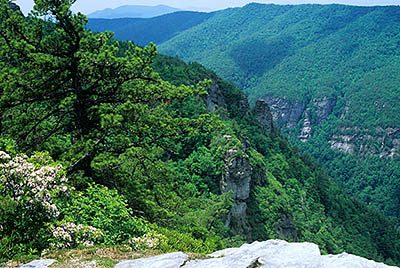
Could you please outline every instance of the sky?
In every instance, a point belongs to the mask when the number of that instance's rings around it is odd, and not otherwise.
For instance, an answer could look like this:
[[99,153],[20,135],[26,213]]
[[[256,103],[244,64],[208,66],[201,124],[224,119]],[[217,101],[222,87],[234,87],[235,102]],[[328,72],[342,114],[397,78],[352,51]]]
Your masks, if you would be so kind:
[[[375,5],[400,5],[400,0],[77,0],[75,4],[73,5],[72,10],[76,12],[80,12],[85,14],[89,14],[95,11],[107,8],[115,8],[122,5],[148,5],[150,6],[162,4],[182,9],[202,11],[212,11],[220,9],[224,9],[230,7],[239,7],[251,2],[281,4],[302,4],[306,3],[325,4],[330,4],[335,3],[339,4],[356,5],[368,6]],[[19,5],[25,14],[33,7],[33,0],[16,0],[15,2]]]

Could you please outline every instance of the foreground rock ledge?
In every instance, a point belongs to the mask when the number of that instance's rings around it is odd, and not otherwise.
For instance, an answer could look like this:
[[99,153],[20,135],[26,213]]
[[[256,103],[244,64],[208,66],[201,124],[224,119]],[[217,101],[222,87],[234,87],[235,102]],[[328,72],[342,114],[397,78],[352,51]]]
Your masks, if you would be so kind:
[[55,262],[56,262],[56,260],[48,259],[44,260],[36,260],[24,265],[20,266],[20,268],[47,268],[47,267]]
[[[147,267],[158,268],[253,268],[259,267],[278,268],[288,267],[297,268],[359,268],[383,268],[394,267],[372,261],[353,255],[345,253],[338,255],[327,255],[321,256],[320,251],[317,245],[310,243],[290,243],[280,240],[271,240],[263,242],[255,242],[251,244],[245,244],[238,248],[231,248],[215,252],[209,255],[209,259],[201,259],[191,260],[188,255],[181,252],[171,253],[153,257],[124,261],[116,265],[116,268],[143,268]],[[36,267],[34,266],[22,266],[25,267]]]

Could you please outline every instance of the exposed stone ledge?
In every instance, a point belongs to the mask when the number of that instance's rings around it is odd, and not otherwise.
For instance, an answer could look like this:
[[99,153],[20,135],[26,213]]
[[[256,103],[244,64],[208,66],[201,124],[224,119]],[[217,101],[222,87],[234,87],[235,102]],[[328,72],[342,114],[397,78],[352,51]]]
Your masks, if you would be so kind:
[[42,260],[36,260],[31,262],[27,264],[25,264],[19,267],[20,268],[46,268],[55,262],[56,262],[56,260],[50,259],[46,259]]
[[[358,267],[369,268],[387,268],[392,267],[350,254],[344,253],[337,255],[327,255],[321,256],[318,246],[314,244],[305,242],[301,243],[290,243],[280,240],[271,240],[263,242],[254,242],[251,244],[245,244],[238,248],[231,248],[215,252],[211,254],[205,259],[196,259],[192,260],[189,256],[181,252],[165,254],[158,256],[125,261],[116,265],[116,268],[142,268],[146,267],[159,268],[250,268],[262,267],[275,268],[291,267],[312,268],[354,268]],[[56,260],[40,260],[21,266],[25,268],[45,268]]]
[[175,268],[184,267],[185,262],[189,259],[189,256],[181,252],[177,252],[175,253],[171,253],[158,256],[133,260],[124,261],[116,265],[115,268],[142,268],[146,267],[159,268]]

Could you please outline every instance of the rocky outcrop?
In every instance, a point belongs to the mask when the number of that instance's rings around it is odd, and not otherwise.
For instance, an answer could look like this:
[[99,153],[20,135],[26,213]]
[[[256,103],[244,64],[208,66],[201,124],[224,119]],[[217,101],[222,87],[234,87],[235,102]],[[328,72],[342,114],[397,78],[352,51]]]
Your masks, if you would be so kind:
[[384,264],[365,259],[360,257],[345,253],[338,255],[329,255],[321,256],[320,251],[317,245],[310,243],[290,243],[280,240],[270,240],[263,242],[255,242],[251,244],[245,244],[238,248],[231,248],[215,252],[209,255],[204,259],[191,259],[188,255],[178,252],[142,259],[127,261],[117,264],[116,268],[140,268],[144,267],[161,268],[240,268],[258,267],[279,268],[285,267],[320,268],[353,268],[357,267],[370,268],[387,268],[391,267]]
[[[246,140],[240,141],[235,137],[229,135],[225,135],[222,142],[226,149],[224,161],[224,170],[220,182],[220,189],[222,193],[230,192],[233,199],[233,206],[228,214],[226,218],[225,225],[231,229],[235,233],[246,237],[252,242],[251,231],[252,226],[249,224],[247,212],[249,202],[252,202],[251,192],[254,186],[264,186],[267,182],[265,165],[259,163],[252,166],[250,159],[252,154],[248,147]],[[257,101],[253,112],[261,126],[262,130],[265,135],[270,135],[275,133],[272,116],[269,106],[266,101],[261,99]],[[286,239],[297,239],[297,232],[294,224],[288,216],[282,214],[282,221],[278,222],[276,226],[276,231],[281,235],[280,237]]]
[[55,262],[56,262],[56,260],[50,259],[46,259],[42,260],[36,260],[31,262],[27,264],[25,264],[19,267],[20,268],[46,268]]
[[223,93],[225,93],[220,84],[221,83],[220,79],[216,78],[214,82],[211,86],[207,88],[207,95],[205,95],[205,102],[207,109],[211,112],[215,112],[218,107],[223,108],[228,110],[231,108],[230,105],[234,105],[237,106],[241,115],[246,115],[249,113],[250,107],[248,100],[244,93],[240,93],[239,100],[235,99],[236,103],[231,104],[232,100],[227,98],[231,98],[231,96],[227,96]]
[[340,150],[341,151],[347,153],[354,153],[355,149],[355,144],[353,144],[353,140],[354,141],[356,136],[355,135],[351,136],[343,135],[334,135],[332,140],[329,141],[330,144],[332,149]]
[[215,112],[215,111],[218,106],[223,108],[227,108],[227,105],[224,97],[222,93],[222,90],[220,90],[218,83],[213,83],[207,90],[208,94],[205,97],[205,101],[207,108],[210,112]]
[[[228,227],[235,233],[246,237],[250,241],[254,241],[252,234],[253,223],[249,224],[248,205],[252,203],[254,197],[251,193],[255,186],[265,186],[267,182],[266,170],[265,165],[259,163],[255,164],[250,161],[252,154],[245,142],[241,142],[229,135],[223,135],[224,143],[230,145],[229,143],[235,144],[235,146],[226,146],[231,149],[226,150],[224,161],[224,171],[221,178],[220,185],[220,189],[222,193],[230,192],[233,200],[233,206],[226,217],[225,224]],[[281,239],[290,239],[297,240],[298,236],[298,232],[295,224],[290,215],[282,214],[280,220],[276,221],[275,229]]]
[[304,117],[303,126],[300,133],[299,138],[302,142],[306,142],[311,136],[312,135],[311,120],[311,109],[309,108],[307,109],[306,109]]
[[317,98],[313,99],[313,104],[315,108],[316,112],[316,124],[318,124],[327,119],[327,118],[332,112],[336,104],[336,98],[328,97],[324,97],[320,98]]
[[[232,148],[227,150],[225,158],[225,171],[222,176],[220,184],[220,189],[222,193],[231,192],[234,204],[230,212],[227,217],[226,226],[230,226],[237,234],[245,234],[249,225],[247,219],[247,206],[246,201],[249,197],[250,193],[251,175],[250,159],[246,152],[246,146],[242,144],[242,148]],[[227,142],[232,137],[225,134],[224,138]]]
[[286,239],[290,239],[296,241],[297,241],[299,235],[295,224],[292,218],[289,216],[285,214],[283,214],[281,215],[281,219],[278,224],[277,222],[276,228],[281,238]]
[[265,100],[259,98],[256,102],[254,109],[254,112],[258,121],[260,124],[264,133],[264,134],[269,135],[274,132],[273,121],[273,117],[271,113],[270,108],[268,104]]
[[171,253],[158,256],[133,260],[124,261],[116,265],[115,268],[143,268],[147,267],[158,268],[172,268],[183,267],[184,263],[188,261],[189,256],[181,252],[177,252],[175,253]]
[[[299,123],[302,124],[300,131],[297,135],[300,141],[305,142],[311,138],[313,134],[313,128],[326,120],[333,111],[337,101],[335,97],[327,97],[315,98],[310,101],[292,101],[282,98],[264,97],[265,102],[271,107],[271,113],[274,121],[281,127],[289,129],[290,135],[294,134],[290,129],[294,129]],[[360,129],[357,127],[346,127],[338,130],[328,141],[332,149],[338,150],[347,153],[356,153],[362,155],[368,154],[386,158],[395,158],[400,156],[400,128],[383,128],[379,127],[371,129]],[[342,114],[339,117],[344,120],[349,112],[350,104],[347,103]]]
[[386,128],[384,129],[379,127],[375,129],[380,135],[381,136],[377,139],[380,143],[379,151],[378,151],[380,158],[381,157],[393,158],[400,155],[400,128]]
[[330,97],[313,98],[312,100],[294,101],[282,98],[264,97],[264,99],[271,108],[273,119],[280,127],[292,129],[296,127],[299,122],[303,121],[301,130],[298,136],[301,141],[306,142],[312,135],[312,127],[319,124],[328,118],[328,117],[332,112],[336,104],[336,98]]
[[294,128],[300,120],[304,111],[306,107],[307,102],[297,101],[291,101],[282,98],[265,97],[263,98],[270,107],[273,119],[280,127]]
[[[128,260],[118,263],[114,268],[142,268],[146,267],[157,268],[250,268],[262,267],[275,268],[291,267],[314,268],[354,268],[358,267],[367,268],[395,268],[394,266],[390,266],[353,255],[345,253],[337,255],[326,255],[322,256],[317,245],[305,242],[301,243],[290,243],[280,240],[271,240],[263,242],[254,242],[250,244],[245,244],[238,248],[230,248],[215,252],[204,258],[198,259],[194,259],[188,255],[181,252],[172,253],[151,257],[132,260]],[[37,260],[30,263],[20,266],[20,268],[47,268],[57,260]]]
[[339,150],[346,153],[358,153],[362,155],[368,154],[371,155],[377,155],[380,157],[393,158],[400,155],[400,128],[382,128],[380,127],[372,129],[361,129],[357,127],[349,127],[347,128],[341,128],[329,141],[331,148]]
[[339,267],[343,268],[350,267],[361,267],[365,268],[374,267],[390,267],[383,264],[376,263],[353,255],[346,254],[321,256],[318,246],[311,243],[290,243],[280,240],[271,240],[264,242],[255,242],[251,244],[245,244],[239,248],[227,249],[210,254],[210,256],[219,258],[193,261],[182,267],[188,268],[221,267],[239,268],[256,267],[302,267],[306,268],[317,267],[335,268]]

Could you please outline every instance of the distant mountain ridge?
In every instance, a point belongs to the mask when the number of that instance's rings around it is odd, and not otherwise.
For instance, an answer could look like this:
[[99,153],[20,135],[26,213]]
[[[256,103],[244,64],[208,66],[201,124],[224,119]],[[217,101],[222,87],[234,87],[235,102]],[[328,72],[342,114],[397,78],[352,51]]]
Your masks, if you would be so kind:
[[151,6],[135,5],[125,5],[113,9],[109,8],[102,10],[96,11],[86,16],[89,18],[105,18],[109,19],[120,18],[150,18],[179,11],[183,11],[180,9],[164,5]]
[[108,19],[102,19],[90,18],[87,25],[88,28],[94,31],[100,32],[107,31],[111,31],[115,33],[114,37],[120,40],[128,41],[132,41],[142,46],[147,45],[152,42],[158,45],[172,38],[180,33],[197,25],[205,21],[214,15],[214,13],[208,13],[189,11],[181,11],[170,14],[166,14],[152,18],[130,18]]

